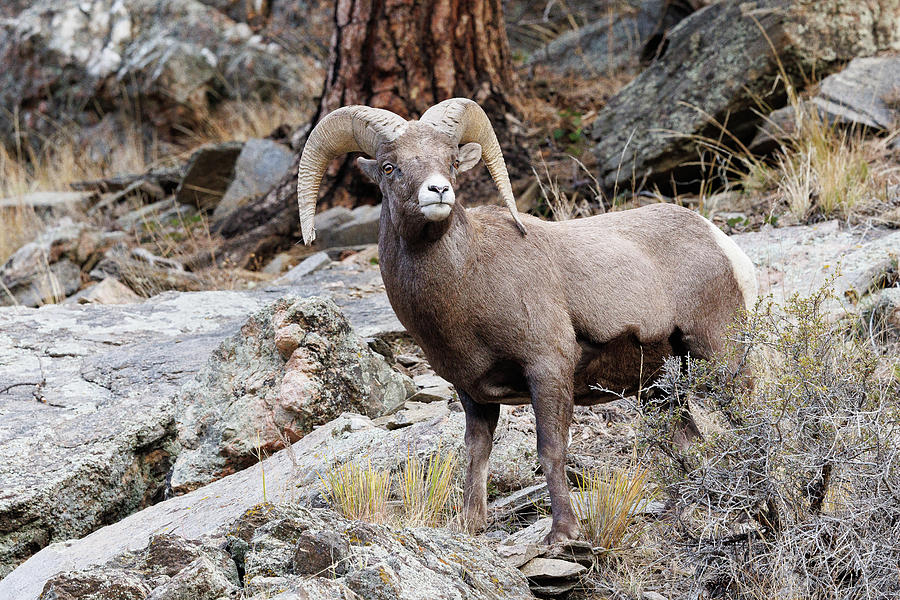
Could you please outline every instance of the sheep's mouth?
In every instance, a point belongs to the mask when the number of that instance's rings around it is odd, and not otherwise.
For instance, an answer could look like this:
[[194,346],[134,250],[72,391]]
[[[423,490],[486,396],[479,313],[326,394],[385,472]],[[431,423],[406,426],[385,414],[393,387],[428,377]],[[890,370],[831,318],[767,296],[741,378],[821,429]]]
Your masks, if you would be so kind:
[[419,204],[420,210],[425,218],[430,221],[442,221],[449,217],[454,203],[453,201],[435,200]]

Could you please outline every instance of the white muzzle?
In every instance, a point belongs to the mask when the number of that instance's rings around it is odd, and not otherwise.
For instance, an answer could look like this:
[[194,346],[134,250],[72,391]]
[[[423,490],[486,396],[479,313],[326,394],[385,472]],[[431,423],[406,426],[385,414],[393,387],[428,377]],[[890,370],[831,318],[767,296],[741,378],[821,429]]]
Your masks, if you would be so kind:
[[450,183],[444,176],[434,174],[428,177],[420,186],[418,194],[418,203],[424,217],[430,221],[442,221],[448,217],[455,202],[455,194]]

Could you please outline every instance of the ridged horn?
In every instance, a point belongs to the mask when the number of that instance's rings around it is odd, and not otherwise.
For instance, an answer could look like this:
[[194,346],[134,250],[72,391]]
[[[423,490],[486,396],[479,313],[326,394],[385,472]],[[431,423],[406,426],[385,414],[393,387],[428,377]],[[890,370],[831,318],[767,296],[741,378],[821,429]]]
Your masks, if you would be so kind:
[[302,153],[298,169],[297,193],[303,242],[309,246],[315,239],[314,216],[321,180],[330,161],[337,156],[351,152],[362,152],[373,158],[380,144],[397,139],[408,122],[391,111],[359,105],[338,108],[323,118],[310,133]]
[[473,142],[479,143],[482,148],[482,158],[500,192],[501,196],[522,235],[526,233],[525,227],[520,220],[508,173],[499,143],[493,128],[484,110],[475,102],[466,98],[452,98],[441,102],[431,107],[421,116],[420,121],[431,125],[438,130],[451,136],[458,145]]

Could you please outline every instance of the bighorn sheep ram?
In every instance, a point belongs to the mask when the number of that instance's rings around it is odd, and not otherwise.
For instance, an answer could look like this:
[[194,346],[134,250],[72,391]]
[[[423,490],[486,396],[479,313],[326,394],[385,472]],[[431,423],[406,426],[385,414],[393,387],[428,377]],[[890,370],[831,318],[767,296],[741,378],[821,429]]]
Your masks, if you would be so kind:
[[[311,132],[299,163],[298,195],[302,234],[307,245],[315,239],[314,216],[320,182],[330,160],[347,152],[362,152],[374,159],[358,158],[360,169],[379,186],[383,196],[379,238],[380,266],[388,297],[401,323],[421,346],[435,371],[455,385],[466,414],[465,443],[468,451],[463,516],[474,529],[485,524],[488,461],[501,404],[532,404],[536,415],[538,457],[548,483],[553,519],[548,543],[576,537],[579,527],[571,506],[565,472],[565,457],[574,404],[589,405],[613,399],[596,387],[634,393],[669,356],[711,357],[724,349],[726,331],[741,310],[756,301],[756,281],[753,264],[731,239],[703,217],[683,207],[661,204],[563,222],[547,222],[518,212],[498,140],[484,111],[472,100],[455,98],[428,108],[419,120],[408,121],[389,111],[353,105],[330,112]],[[453,187],[458,174],[476,165],[480,158],[484,161],[512,218],[498,207],[485,206],[467,210],[456,199]]]

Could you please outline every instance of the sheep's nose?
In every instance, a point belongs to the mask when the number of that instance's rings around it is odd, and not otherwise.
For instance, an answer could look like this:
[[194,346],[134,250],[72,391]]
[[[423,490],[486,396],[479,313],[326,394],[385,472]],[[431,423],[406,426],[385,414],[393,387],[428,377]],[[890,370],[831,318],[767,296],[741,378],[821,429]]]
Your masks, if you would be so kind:
[[429,185],[427,190],[437,193],[440,197],[449,190],[449,186],[445,186]]

